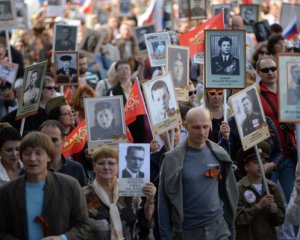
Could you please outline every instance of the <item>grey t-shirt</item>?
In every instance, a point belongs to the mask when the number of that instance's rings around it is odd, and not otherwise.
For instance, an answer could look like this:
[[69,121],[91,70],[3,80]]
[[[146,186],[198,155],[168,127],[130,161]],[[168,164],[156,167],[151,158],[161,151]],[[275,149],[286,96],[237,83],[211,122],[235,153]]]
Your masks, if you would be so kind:
[[210,169],[220,166],[220,162],[215,157],[207,146],[203,147],[205,148],[199,149],[188,147],[183,165],[183,178],[182,182],[183,186],[183,206],[184,216],[183,229],[194,229],[202,227],[212,223],[223,215],[223,204],[220,198],[218,189],[219,177],[209,177],[204,174]]

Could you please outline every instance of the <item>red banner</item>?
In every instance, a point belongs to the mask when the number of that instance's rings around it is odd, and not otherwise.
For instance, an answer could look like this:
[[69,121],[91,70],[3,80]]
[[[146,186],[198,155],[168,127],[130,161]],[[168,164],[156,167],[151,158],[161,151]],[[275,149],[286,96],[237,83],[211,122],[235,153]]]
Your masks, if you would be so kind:
[[204,30],[224,30],[223,13],[219,13],[219,14],[212,18],[207,21],[196,28],[186,33],[179,36],[179,39],[180,45],[190,47],[190,57],[193,57],[196,53],[205,51],[205,39]]
[[84,119],[67,137],[65,142],[62,148],[62,153],[66,158],[70,156],[69,155],[80,152],[83,148],[87,140],[86,122]]

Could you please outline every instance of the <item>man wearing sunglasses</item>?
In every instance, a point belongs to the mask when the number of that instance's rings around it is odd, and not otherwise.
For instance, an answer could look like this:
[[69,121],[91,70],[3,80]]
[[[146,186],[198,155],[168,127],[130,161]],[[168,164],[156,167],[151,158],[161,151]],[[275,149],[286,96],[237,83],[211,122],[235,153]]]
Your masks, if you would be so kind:
[[222,37],[218,40],[218,45],[220,48],[220,54],[216,56],[215,56],[211,59],[212,67],[211,65],[212,73],[212,74],[225,75],[239,75],[240,70],[239,69],[239,59],[235,57],[231,54],[232,43],[232,39],[226,36]]
[[[280,142],[284,152],[284,158],[277,167],[277,165],[275,162],[273,162],[275,171],[272,172],[271,180],[275,182],[279,179],[281,185],[283,189],[287,202],[289,202],[293,187],[293,184],[295,180],[295,173],[296,161],[292,160],[292,152],[290,147],[296,144],[296,142],[293,129],[291,129],[285,124],[279,123],[278,112],[279,103],[278,102],[278,86],[277,65],[275,59],[271,56],[263,56],[257,61],[256,68],[257,72],[261,79],[259,85],[261,90],[260,95],[263,108],[266,116],[269,116],[273,121],[279,134]],[[290,238],[284,238],[287,239],[292,239]],[[280,79],[283,81],[284,79]]]

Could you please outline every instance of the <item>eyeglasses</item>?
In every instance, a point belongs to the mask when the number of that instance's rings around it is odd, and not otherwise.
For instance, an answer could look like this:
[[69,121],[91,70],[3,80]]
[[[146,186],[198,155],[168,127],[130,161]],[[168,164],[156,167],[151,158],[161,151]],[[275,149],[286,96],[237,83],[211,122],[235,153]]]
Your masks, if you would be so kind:
[[52,90],[57,91],[57,88],[53,86],[47,86],[43,88],[50,91]]
[[109,166],[113,166],[117,163],[116,162],[106,161],[102,162],[98,162],[95,164],[102,166],[108,165]]
[[220,95],[218,96],[223,95],[224,91],[218,91],[210,90],[212,91],[208,91],[208,94],[211,96],[218,95]]
[[269,73],[269,71],[274,72],[277,70],[277,67],[273,66],[275,67],[263,68],[259,70],[264,73]]
[[130,67],[120,67],[115,71],[130,71]]
[[193,94],[196,95],[197,91],[196,90],[194,91],[189,91],[189,96],[192,96]]

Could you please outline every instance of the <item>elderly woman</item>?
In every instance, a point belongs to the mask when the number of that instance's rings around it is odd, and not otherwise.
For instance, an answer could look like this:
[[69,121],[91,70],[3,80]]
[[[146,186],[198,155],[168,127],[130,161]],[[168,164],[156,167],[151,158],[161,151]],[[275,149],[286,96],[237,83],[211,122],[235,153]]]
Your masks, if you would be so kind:
[[96,177],[92,185],[84,188],[89,211],[90,225],[95,234],[98,239],[109,240],[107,239],[118,240],[124,239],[128,240],[139,239],[149,239],[148,237],[154,210],[154,200],[156,189],[152,183],[146,183],[143,188],[143,191],[146,196],[145,198],[133,197],[119,197],[118,192],[118,180],[117,176],[118,170],[118,155],[116,151],[106,146],[101,146],[95,153],[93,157],[93,165]]
[[23,166],[23,165],[20,159],[19,152],[19,148],[21,140],[21,137],[19,131],[12,127],[7,124],[7,127],[3,128],[0,132],[0,186],[5,183],[18,177],[19,174]]
[[114,109],[111,103],[102,101],[101,102],[97,102],[95,105],[94,113],[95,119],[94,117],[95,126],[91,127],[91,140],[93,141],[97,140],[112,139],[113,134],[114,135],[119,136],[123,134],[123,130],[121,126],[117,124],[116,125],[114,114]]

